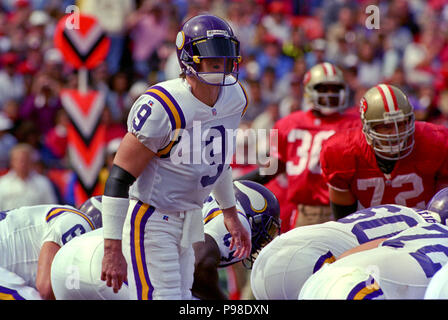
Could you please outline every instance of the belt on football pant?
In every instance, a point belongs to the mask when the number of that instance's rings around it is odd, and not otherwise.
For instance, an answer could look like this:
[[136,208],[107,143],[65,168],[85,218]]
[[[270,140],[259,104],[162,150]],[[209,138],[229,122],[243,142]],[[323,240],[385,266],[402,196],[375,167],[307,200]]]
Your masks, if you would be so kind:
[[311,215],[330,215],[331,213],[331,208],[328,204],[327,206],[323,205],[310,205],[298,204],[298,208],[299,214],[306,215],[304,216]]

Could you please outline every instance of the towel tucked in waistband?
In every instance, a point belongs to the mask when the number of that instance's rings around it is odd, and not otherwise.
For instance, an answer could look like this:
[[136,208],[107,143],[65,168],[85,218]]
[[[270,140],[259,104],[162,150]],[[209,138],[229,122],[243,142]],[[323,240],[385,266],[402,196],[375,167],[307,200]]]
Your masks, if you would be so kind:
[[201,209],[194,209],[185,211],[185,215],[182,233],[181,243],[181,247],[187,248],[196,242],[204,241],[204,229],[202,211]]

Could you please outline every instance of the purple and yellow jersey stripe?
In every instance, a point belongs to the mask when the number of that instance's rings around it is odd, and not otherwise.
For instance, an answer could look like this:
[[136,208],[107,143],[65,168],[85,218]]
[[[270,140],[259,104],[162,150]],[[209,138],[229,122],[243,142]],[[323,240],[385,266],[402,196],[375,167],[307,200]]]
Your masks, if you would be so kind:
[[[214,218],[223,213],[221,209],[217,208],[213,208],[215,209],[210,210],[204,218],[203,221],[204,221],[204,225],[211,221]],[[247,219],[246,215],[242,212],[238,210],[237,212],[245,218]]]
[[47,213],[46,217],[46,221],[47,223],[51,221],[54,218],[64,213],[73,213],[81,217],[86,220],[86,221],[90,226],[92,230],[96,229],[93,223],[88,216],[87,216],[83,213],[77,210],[64,207],[54,207]]
[[15,290],[11,289],[1,286],[0,287],[0,300],[26,300]]
[[365,281],[363,281],[357,284],[350,292],[347,297],[348,300],[370,300],[381,295],[383,295],[383,292],[379,286],[379,284],[372,278],[374,277],[369,276],[369,278]]
[[150,280],[147,268],[146,258],[144,244],[144,232],[146,224],[149,218],[155,210],[155,208],[149,205],[139,201],[135,206],[132,212],[131,219],[131,231],[130,235],[131,253],[132,268],[133,268],[137,291],[137,300],[151,300],[152,298],[153,287]]
[[172,148],[175,144],[178,139],[180,132],[180,130],[185,128],[186,124],[185,117],[182,110],[177,102],[167,90],[160,86],[153,86],[144,93],[159,101],[169,117],[172,128],[175,132],[174,131],[174,136],[170,143],[162,149],[158,150],[157,155],[160,157],[167,156]]
[[328,263],[332,263],[337,260],[336,259],[330,250],[328,252],[320,257],[319,258],[315,264],[313,269],[313,273],[317,272],[323,265]]
[[238,83],[242,89],[245,99],[245,105],[242,112],[241,117],[243,117],[247,109],[248,105],[248,97],[247,93],[242,84],[238,81]]

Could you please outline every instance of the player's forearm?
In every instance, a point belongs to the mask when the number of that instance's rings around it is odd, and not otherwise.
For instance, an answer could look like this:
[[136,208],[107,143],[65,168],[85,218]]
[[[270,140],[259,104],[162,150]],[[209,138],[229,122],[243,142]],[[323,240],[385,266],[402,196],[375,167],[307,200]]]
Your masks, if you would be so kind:
[[[221,209],[225,209],[233,207],[236,205],[236,201],[233,187],[232,170],[230,167],[222,173],[220,179],[216,183],[213,188],[212,193],[216,200],[220,208]],[[235,211],[236,213],[236,208]]]
[[51,282],[51,265],[53,261],[54,257],[60,248],[60,247],[57,243],[49,241],[43,244],[39,255],[37,272],[36,279],[36,288],[43,299],[48,300],[56,300],[52,289]]
[[330,185],[329,190],[329,196],[331,209],[334,216],[336,220],[343,218],[348,215],[352,213],[356,212],[358,206],[358,202],[352,193],[348,190],[342,190],[336,189]]

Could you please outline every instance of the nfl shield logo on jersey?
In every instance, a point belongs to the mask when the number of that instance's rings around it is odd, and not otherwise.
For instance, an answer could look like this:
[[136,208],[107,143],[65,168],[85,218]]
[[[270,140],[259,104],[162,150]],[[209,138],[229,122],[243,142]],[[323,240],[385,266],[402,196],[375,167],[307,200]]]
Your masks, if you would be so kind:
[[213,108],[212,111],[213,116],[216,116],[217,114],[217,112],[215,108]]

